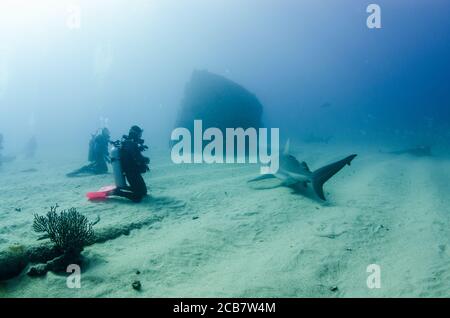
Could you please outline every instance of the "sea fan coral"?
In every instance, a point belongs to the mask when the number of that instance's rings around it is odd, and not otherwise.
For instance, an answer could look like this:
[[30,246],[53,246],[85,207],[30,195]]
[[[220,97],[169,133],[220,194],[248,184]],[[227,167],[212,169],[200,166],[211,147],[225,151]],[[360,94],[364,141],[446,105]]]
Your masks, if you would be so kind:
[[95,238],[93,227],[97,222],[89,222],[85,216],[76,211],[76,207],[61,211],[58,215],[57,211],[58,205],[52,206],[46,216],[35,215],[33,226],[34,231],[40,233],[46,233],[45,238],[49,238],[55,245],[55,247],[65,254],[79,254],[85,246],[92,243]]

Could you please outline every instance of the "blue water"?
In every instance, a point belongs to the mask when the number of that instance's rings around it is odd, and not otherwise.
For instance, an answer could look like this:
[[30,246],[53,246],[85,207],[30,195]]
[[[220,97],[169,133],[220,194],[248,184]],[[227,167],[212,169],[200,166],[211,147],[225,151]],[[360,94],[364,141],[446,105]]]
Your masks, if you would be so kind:
[[[369,29],[366,25],[368,1],[233,0],[229,1],[110,1],[106,4],[100,1],[43,1],[33,4],[22,1],[7,1],[1,3],[0,36],[0,87],[0,130],[5,136],[5,145],[14,150],[32,134],[38,135],[41,147],[68,146],[84,147],[89,134],[102,125],[101,118],[108,118],[109,127],[119,137],[132,124],[137,123],[145,127],[145,135],[155,144],[166,145],[177,114],[184,87],[194,69],[205,69],[222,75],[244,86],[258,96],[264,106],[264,120],[268,126],[281,128],[285,138],[311,134],[340,136],[345,139],[389,141],[393,137],[407,136],[405,143],[434,143],[449,132],[450,22],[448,18],[449,2],[444,0],[376,1],[381,8],[382,29]],[[69,27],[74,8],[80,12],[80,27]]]
[[[0,156],[0,264],[7,251],[22,253],[22,247],[39,243],[32,227],[34,213],[43,214],[56,202],[63,208],[75,207],[90,220],[102,217],[96,228],[122,228],[133,222],[136,226],[130,235],[86,248],[83,254],[91,262],[83,273],[83,287],[77,295],[66,287],[65,276],[49,274],[46,279],[30,279],[24,271],[10,282],[0,284],[0,296],[41,297],[133,297],[137,296],[318,297],[352,296],[363,297],[449,297],[449,215],[448,180],[450,176],[450,0],[373,0],[381,9],[381,28],[370,29],[367,25],[369,1],[346,0],[0,0]],[[237,83],[255,95],[263,107],[263,127],[280,129],[280,148],[289,138],[293,157],[284,156],[289,168],[279,179],[264,180],[261,187],[246,182],[260,176],[259,164],[175,165],[170,156],[169,141],[180,111],[186,88],[194,70],[206,70]],[[113,140],[119,139],[134,124],[143,128],[151,170],[143,175],[150,195],[137,205],[117,198],[97,203],[88,201],[85,194],[115,183],[112,173],[68,179],[65,174],[86,164],[89,139],[100,128],[108,126]],[[340,172],[324,185],[323,201],[310,184],[329,175],[321,167],[347,157]],[[367,289],[367,266],[375,262],[383,267],[383,290]],[[416,150],[398,157],[386,152],[420,146],[430,147],[433,156],[419,157]],[[33,135],[37,141],[37,156],[26,156],[26,144]],[[143,281],[143,294],[137,294],[130,284],[137,278]],[[159,221],[150,227],[148,217]]]

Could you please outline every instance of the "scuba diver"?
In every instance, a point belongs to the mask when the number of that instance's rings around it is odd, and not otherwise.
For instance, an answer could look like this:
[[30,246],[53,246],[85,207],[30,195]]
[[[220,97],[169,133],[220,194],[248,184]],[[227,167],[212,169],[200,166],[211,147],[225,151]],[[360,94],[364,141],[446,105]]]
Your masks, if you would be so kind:
[[37,151],[37,141],[35,136],[32,136],[25,146],[25,151],[24,149],[26,159],[31,159],[35,157],[36,149]]
[[[150,159],[142,155],[142,152],[148,149],[143,140],[142,137],[143,130],[137,126],[132,126],[128,135],[124,135],[121,141],[117,141],[112,143],[118,151],[118,157],[112,156],[111,162],[112,162],[117,187],[110,195],[120,196],[131,200],[134,202],[140,202],[147,194],[147,187],[142,175],[149,170]],[[126,184],[124,177],[125,177],[129,185]]]
[[88,159],[91,163],[79,169],[67,174],[68,177],[73,177],[77,176],[81,174],[106,174],[108,171],[107,161],[108,163],[110,161],[109,156],[109,152],[108,147],[110,140],[110,133],[107,128],[103,128],[100,134],[94,135],[92,137],[89,144],[89,152]]
[[3,134],[0,133],[0,167],[1,165],[3,160],[1,150],[2,152],[3,146]]
[[1,167],[2,163],[7,163],[15,160],[16,156],[12,155],[3,155],[2,153],[3,147],[3,143],[4,139],[3,134],[0,133],[0,165]]

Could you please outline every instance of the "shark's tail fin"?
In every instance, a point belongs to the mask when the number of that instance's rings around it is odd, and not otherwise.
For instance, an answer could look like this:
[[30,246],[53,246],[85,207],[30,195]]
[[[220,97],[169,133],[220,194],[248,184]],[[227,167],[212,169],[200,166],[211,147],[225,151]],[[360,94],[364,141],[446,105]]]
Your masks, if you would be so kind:
[[321,200],[326,200],[324,195],[323,188],[323,184],[327,181],[334,175],[338,172],[346,165],[350,165],[352,160],[358,155],[354,154],[341,160],[325,166],[316,170],[312,174],[312,185],[316,193]]

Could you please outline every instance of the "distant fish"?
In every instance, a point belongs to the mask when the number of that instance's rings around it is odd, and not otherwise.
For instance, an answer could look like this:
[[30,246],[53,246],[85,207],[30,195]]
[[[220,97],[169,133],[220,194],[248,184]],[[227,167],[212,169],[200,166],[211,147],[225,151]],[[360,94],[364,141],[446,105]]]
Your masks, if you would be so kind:
[[418,147],[406,149],[399,150],[395,151],[387,152],[389,154],[393,154],[398,155],[407,154],[418,157],[428,157],[432,156],[431,149],[431,147],[429,146],[418,146]]
[[20,171],[23,173],[37,172],[38,170],[34,168],[29,168],[31,169],[27,169]]
[[303,141],[306,143],[324,143],[328,144],[329,142],[332,138],[332,136],[322,137],[324,136],[319,136],[312,134],[310,134],[303,138]]
[[329,108],[333,105],[332,104],[328,102],[324,102],[326,103],[321,104],[320,108]]
[[433,128],[434,124],[434,118],[430,117],[425,117],[424,120],[426,124],[427,128],[429,128],[429,129]]

